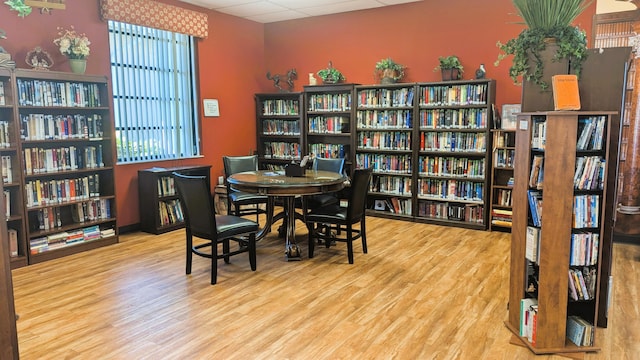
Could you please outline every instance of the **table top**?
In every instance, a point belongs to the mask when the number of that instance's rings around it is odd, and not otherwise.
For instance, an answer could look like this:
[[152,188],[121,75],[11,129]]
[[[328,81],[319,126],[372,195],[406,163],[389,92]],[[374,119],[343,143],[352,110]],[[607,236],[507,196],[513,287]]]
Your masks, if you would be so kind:
[[233,174],[227,179],[232,189],[239,191],[250,192],[266,195],[288,196],[317,194],[337,191],[343,188],[347,179],[343,174],[328,171],[306,170],[305,176],[299,177],[288,177],[284,175],[284,171],[280,171],[261,170]]

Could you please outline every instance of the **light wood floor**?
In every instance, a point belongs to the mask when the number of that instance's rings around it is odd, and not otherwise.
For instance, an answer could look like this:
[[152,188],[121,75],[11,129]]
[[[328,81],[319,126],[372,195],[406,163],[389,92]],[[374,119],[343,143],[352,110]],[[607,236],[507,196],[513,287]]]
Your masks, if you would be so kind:
[[[303,242],[304,261],[284,262],[282,241],[273,233],[258,244],[258,272],[251,272],[246,254],[234,257],[230,265],[220,264],[217,286],[209,286],[209,261],[203,258],[195,258],[193,275],[184,275],[184,230],[159,236],[140,233],[123,235],[119,244],[13,271],[21,359],[393,359],[562,359],[556,356],[534,356],[526,349],[509,343],[511,334],[504,325],[507,314],[509,235],[373,218],[368,218],[369,254],[362,254],[360,244],[355,246],[355,265],[348,265],[345,243],[331,248],[318,247],[313,260],[306,257],[306,232],[299,226],[299,242]],[[613,275],[615,279],[609,329],[597,329],[597,344],[603,348],[600,353],[587,355],[587,359],[640,359],[640,247],[615,244]]]

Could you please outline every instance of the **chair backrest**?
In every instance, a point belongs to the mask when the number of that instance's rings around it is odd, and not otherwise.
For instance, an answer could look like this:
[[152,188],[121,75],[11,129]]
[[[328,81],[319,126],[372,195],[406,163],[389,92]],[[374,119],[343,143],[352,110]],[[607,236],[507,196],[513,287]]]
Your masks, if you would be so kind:
[[364,214],[366,206],[366,199],[369,188],[369,185],[373,168],[366,168],[354,170],[353,176],[351,182],[351,189],[348,201],[347,215],[347,219],[354,221],[359,220]]
[[225,177],[241,172],[250,171],[254,171],[258,170],[258,155],[250,155],[248,156],[223,156],[223,160],[225,175]]
[[329,171],[336,172],[342,174],[344,169],[344,158],[320,158],[316,157],[313,162],[313,170]]
[[212,197],[205,176],[190,176],[184,175],[174,172],[173,177],[179,198],[185,221],[185,226],[193,235],[213,240],[215,240],[217,235],[216,223]]

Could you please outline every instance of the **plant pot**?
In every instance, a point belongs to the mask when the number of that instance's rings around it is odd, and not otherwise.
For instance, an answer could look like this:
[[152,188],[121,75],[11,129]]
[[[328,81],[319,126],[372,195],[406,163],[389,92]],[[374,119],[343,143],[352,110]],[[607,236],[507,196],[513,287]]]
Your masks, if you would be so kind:
[[[524,80],[522,87],[522,98],[521,102],[522,106],[521,112],[548,111],[554,111],[553,93],[551,87],[551,80],[553,75],[566,74],[570,74],[570,67],[568,59],[555,60],[554,57],[559,46],[554,42],[547,42],[545,50],[539,52],[544,66],[543,70],[542,81],[546,82],[549,86],[546,90],[542,90],[542,88],[533,81]],[[530,68],[534,68],[533,58],[530,56]]]
[[383,69],[381,75],[381,84],[392,84],[396,83],[396,80],[394,80],[398,77],[398,73],[396,70],[390,69]]
[[446,81],[457,80],[459,79],[459,70],[455,68],[450,68],[452,69],[441,69],[442,79],[442,81]]
[[380,83],[384,85],[391,84],[395,84],[396,82],[396,80],[392,77],[383,77]]
[[69,59],[69,61],[70,67],[72,72],[78,74],[84,74],[86,70],[86,59]]

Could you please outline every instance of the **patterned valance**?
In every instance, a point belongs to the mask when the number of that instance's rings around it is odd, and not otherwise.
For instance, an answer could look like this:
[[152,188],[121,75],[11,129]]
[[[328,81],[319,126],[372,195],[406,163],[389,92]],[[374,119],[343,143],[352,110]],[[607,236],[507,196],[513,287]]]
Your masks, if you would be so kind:
[[186,34],[202,38],[208,37],[208,18],[207,14],[149,0],[101,0],[100,5],[101,15],[104,20],[112,20]]

